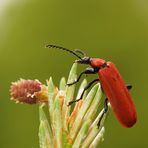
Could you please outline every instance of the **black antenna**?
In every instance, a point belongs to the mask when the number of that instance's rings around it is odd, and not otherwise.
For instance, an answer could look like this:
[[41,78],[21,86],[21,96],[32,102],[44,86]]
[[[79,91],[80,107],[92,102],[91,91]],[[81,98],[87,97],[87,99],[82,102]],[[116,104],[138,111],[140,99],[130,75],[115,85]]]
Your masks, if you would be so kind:
[[74,49],[75,52],[79,53],[83,56],[86,57],[86,53],[85,53],[80,49]]
[[73,51],[63,47],[55,45],[46,45],[46,47],[51,48],[55,48],[67,51],[72,54],[76,56],[77,57],[82,60],[82,58]]

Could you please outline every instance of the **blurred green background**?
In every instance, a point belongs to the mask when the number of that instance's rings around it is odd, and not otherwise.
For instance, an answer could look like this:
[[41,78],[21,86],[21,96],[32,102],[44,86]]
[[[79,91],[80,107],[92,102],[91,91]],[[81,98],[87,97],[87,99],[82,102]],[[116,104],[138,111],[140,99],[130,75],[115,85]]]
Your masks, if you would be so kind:
[[[75,58],[69,54],[57,50],[45,49],[44,46],[49,43],[60,45],[71,49],[78,48],[83,49],[89,56],[101,58],[115,62],[126,82],[133,85],[132,95],[138,112],[138,122],[133,128],[129,129],[122,128],[112,113],[109,117],[106,126],[105,140],[101,147],[106,148],[143,148],[148,147],[147,133],[148,133],[148,96],[146,91],[148,82],[148,65],[148,1],[144,0],[123,0],[125,1],[112,0],[56,0],[0,0],[0,148],[38,148],[38,128],[39,124],[38,115],[38,107],[35,105],[26,105],[16,104],[8,99],[10,98],[9,91],[10,83],[19,79],[19,78],[30,79],[38,79],[45,84],[45,80],[52,76],[56,85],[58,85],[59,79],[63,76],[67,76],[70,68]],[[97,75],[87,79],[90,80],[97,77]],[[80,66],[79,71],[80,72],[82,68],[84,66]]]

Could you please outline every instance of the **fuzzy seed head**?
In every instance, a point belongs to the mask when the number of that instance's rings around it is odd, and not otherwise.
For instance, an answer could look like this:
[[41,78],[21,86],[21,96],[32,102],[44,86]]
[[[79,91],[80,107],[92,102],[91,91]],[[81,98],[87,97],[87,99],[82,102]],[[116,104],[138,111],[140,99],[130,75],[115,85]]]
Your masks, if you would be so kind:
[[[17,81],[12,83],[10,89],[11,99],[17,102],[20,102],[30,104],[35,104],[39,102],[46,102],[47,100],[47,98],[45,97],[43,97],[44,95],[43,93],[43,96],[41,95],[42,93],[42,89],[43,87],[45,92],[45,86],[41,84],[42,83],[37,80],[27,80],[21,79]],[[40,99],[40,98],[41,97],[43,98]],[[37,96],[41,96],[40,97],[39,97]],[[39,93],[40,95],[38,95]]]

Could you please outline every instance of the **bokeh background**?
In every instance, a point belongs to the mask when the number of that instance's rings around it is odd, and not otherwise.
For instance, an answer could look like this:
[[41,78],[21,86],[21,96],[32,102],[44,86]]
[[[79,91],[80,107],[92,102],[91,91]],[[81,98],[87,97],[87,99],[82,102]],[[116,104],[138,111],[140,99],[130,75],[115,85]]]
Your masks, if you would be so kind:
[[[148,130],[148,97],[147,92],[148,78],[148,1],[144,0],[123,0],[125,1],[111,0],[53,0],[0,0],[0,148],[38,148],[38,128],[39,124],[38,115],[38,106],[34,105],[26,105],[16,104],[8,99],[10,98],[9,91],[10,83],[19,79],[19,78],[30,79],[38,79],[44,83],[52,75],[56,85],[58,85],[59,79],[63,76],[67,76],[70,68],[75,58],[69,54],[60,51],[43,48],[46,44],[51,43],[63,46],[71,49],[78,48],[83,49],[89,56],[101,58],[115,62],[126,82],[132,84],[133,88],[131,92],[138,112],[138,122],[133,128],[129,129],[122,128],[116,119],[113,113],[111,113],[106,124],[105,142],[100,146],[103,148],[144,148],[148,147],[148,142],[147,138]],[[88,77],[88,81],[97,76]],[[79,68],[79,72],[85,67],[81,66]]]

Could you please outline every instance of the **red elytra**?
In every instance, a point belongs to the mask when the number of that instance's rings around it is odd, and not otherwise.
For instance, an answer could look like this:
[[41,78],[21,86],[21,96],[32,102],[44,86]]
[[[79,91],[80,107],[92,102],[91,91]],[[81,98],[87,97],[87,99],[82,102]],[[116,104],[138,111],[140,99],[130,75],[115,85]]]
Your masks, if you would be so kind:
[[[107,67],[101,68],[98,72],[99,77],[101,85],[105,94],[109,100],[109,101],[116,116],[120,123],[125,127],[131,127],[136,123],[137,117],[136,110],[130,94],[120,74],[115,65],[111,62],[107,62]],[[96,66],[100,64],[100,61],[102,64],[102,60],[98,59],[92,59],[90,60],[94,62],[91,63],[91,66]],[[99,63],[96,65],[92,63],[94,63]]]
[[116,67],[112,62],[106,62],[105,60],[98,58],[94,58],[86,57],[84,53],[80,50],[78,50],[78,53],[82,54],[85,56],[83,58],[76,53],[76,51],[73,51],[66,48],[55,45],[48,45],[45,47],[54,48],[55,48],[67,51],[79,58],[80,59],[75,61],[75,62],[81,64],[88,64],[93,68],[88,68],[79,75],[78,79],[74,82],[67,85],[72,85],[78,82],[82,74],[91,74],[98,73],[98,75],[99,79],[94,80],[88,84],[89,85],[85,87],[83,92],[79,100],[72,101],[68,104],[71,104],[80,100],[81,100],[85,90],[89,88],[96,80],[99,80],[104,93],[106,93],[105,94],[111,105],[114,113],[121,124],[124,127],[130,128],[131,127],[136,123],[137,119],[137,115],[134,103],[133,104],[132,98],[124,82],[124,81]]

